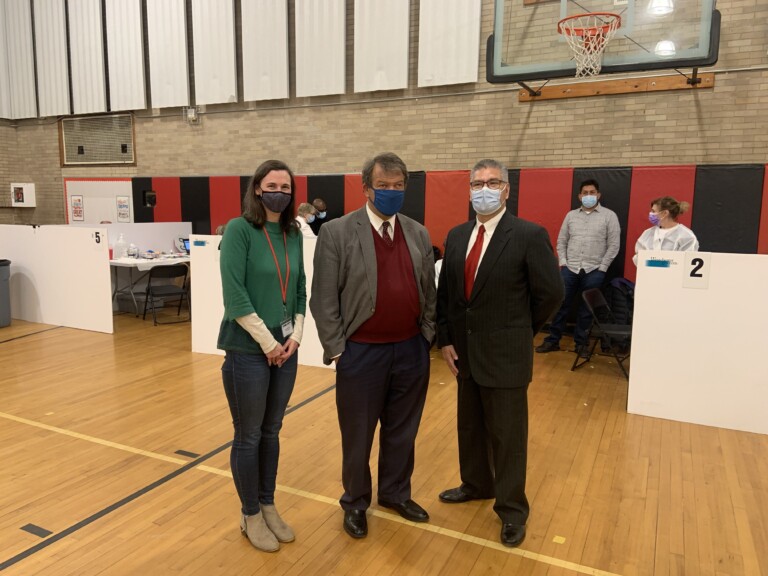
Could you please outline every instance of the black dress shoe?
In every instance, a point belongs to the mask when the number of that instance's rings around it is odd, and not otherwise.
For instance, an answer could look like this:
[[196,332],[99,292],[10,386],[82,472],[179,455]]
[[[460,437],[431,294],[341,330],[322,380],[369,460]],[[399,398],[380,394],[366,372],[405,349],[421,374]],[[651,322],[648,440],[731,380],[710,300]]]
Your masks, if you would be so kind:
[[510,524],[504,523],[502,526],[500,538],[502,544],[508,547],[516,547],[520,545],[525,538],[526,533],[526,529],[525,525]]
[[427,512],[413,500],[410,499],[400,503],[395,503],[379,500],[378,502],[380,506],[394,510],[405,519],[415,522],[426,522],[429,520],[429,516]]
[[481,497],[473,496],[464,492],[460,486],[455,488],[447,489],[439,494],[439,501],[446,503],[462,503],[474,500],[487,499]]
[[535,352],[540,353],[545,353],[562,350],[561,349],[558,343],[554,343],[545,341],[543,343],[535,348]]
[[366,510],[346,510],[344,516],[344,521],[343,523],[344,529],[352,538],[363,538],[367,535],[368,531],[366,514]]

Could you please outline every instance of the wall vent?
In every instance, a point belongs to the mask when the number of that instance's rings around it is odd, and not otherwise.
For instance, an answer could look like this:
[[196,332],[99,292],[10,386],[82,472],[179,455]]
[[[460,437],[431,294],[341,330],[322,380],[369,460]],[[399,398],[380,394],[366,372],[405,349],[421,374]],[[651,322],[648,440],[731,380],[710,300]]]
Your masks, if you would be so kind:
[[135,165],[134,135],[133,118],[132,114],[116,114],[110,115],[62,118],[59,122],[61,162],[62,166]]

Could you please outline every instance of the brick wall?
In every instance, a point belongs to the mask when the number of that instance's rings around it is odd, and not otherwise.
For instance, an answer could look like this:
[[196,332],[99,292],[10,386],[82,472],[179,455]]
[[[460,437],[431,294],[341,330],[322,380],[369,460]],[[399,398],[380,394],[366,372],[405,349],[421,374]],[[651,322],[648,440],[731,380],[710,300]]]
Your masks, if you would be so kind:
[[7,123],[0,121],[0,224],[12,224],[13,220],[14,210],[10,209],[11,203],[10,189],[11,177],[11,166],[15,164],[15,130]]
[[[135,126],[137,167],[60,169],[57,126],[49,120],[18,122],[18,128],[0,127],[0,192],[6,193],[10,180],[36,182],[38,210],[11,210],[5,197],[0,204],[0,222],[60,223],[64,221],[62,177],[228,175],[248,174],[266,157],[284,158],[298,174],[357,172],[365,158],[383,150],[393,150],[402,156],[411,170],[467,169],[480,157],[496,157],[516,167],[596,166],[767,162],[768,141],[768,58],[765,32],[768,4],[763,0],[719,0],[718,7],[724,17],[718,70],[763,67],[767,70],[744,70],[718,73],[714,90],[611,96],[519,104],[516,87],[485,84],[485,45],[481,45],[479,82],[475,84],[416,89],[418,2],[412,1],[410,72],[409,90],[356,94],[352,93],[352,1],[348,2],[347,95],[290,99],[283,101],[206,107],[200,126],[185,125],[178,110],[144,111],[137,115]],[[482,40],[492,32],[493,0],[483,0]]]

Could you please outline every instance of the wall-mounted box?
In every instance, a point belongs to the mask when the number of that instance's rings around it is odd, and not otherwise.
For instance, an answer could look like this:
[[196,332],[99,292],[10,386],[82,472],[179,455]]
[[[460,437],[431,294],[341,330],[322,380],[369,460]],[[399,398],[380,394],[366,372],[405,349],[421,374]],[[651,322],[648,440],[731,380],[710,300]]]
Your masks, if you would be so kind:
[[30,207],[32,208],[36,207],[35,184],[33,183],[11,183],[10,187],[11,191],[12,207]]

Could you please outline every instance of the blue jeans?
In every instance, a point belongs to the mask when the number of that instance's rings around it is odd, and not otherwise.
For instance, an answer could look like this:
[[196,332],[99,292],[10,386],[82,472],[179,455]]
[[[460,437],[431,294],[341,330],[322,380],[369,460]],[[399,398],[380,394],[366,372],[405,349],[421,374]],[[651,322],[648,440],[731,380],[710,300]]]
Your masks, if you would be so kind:
[[[565,295],[562,305],[550,325],[549,336],[545,337],[545,342],[557,344],[561,338],[574,297],[579,297],[584,290],[601,287],[605,279],[605,273],[596,269],[588,273],[583,272],[579,274],[573,272],[566,267],[562,267],[561,274],[565,289]],[[574,340],[577,347],[587,345],[587,330],[591,327],[592,317],[585,303],[580,300],[577,315],[577,322],[574,334]]]
[[281,367],[269,366],[265,354],[250,354],[227,351],[222,368],[222,378],[234,425],[234,438],[230,459],[232,474],[242,507],[242,514],[253,515],[260,511],[260,504],[273,504],[279,456],[279,434],[287,405],[293,389],[297,371],[297,353],[293,354]]

